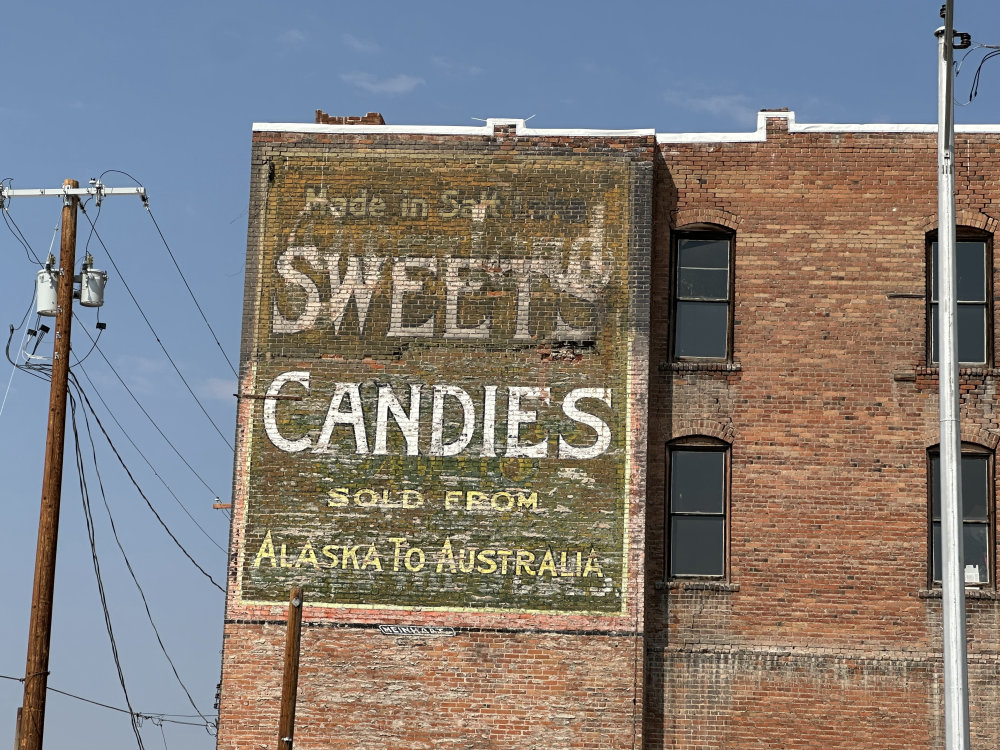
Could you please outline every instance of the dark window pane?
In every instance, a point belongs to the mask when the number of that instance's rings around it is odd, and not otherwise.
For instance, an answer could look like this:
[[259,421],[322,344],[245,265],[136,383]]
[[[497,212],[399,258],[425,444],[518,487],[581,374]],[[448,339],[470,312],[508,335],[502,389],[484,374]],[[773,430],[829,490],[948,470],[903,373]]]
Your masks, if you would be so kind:
[[932,540],[933,550],[932,554],[933,560],[933,581],[940,582],[942,578],[942,552],[941,554],[942,543],[941,522],[936,522],[932,524]]
[[979,520],[983,521],[987,520],[988,464],[985,456],[962,456],[962,477],[963,520]]
[[[960,363],[971,364],[984,364],[986,360],[986,305],[959,305],[957,320],[958,348],[958,359]],[[938,304],[932,304],[930,308],[929,330],[931,345],[931,361],[935,363],[939,362],[938,333]]]
[[[962,568],[966,583],[989,583],[988,528],[984,523],[963,524],[963,552],[964,558]],[[932,524],[933,564],[933,578],[935,582],[940,582],[942,578],[943,563],[942,558],[942,539],[941,524],[936,522]],[[967,569],[967,566],[975,566],[975,569]]]
[[680,516],[671,519],[670,560],[670,575],[689,575],[720,576],[724,575],[724,517]]
[[[957,277],[956,281],[957,301],[986,301],[986,245],[982,242],[966,242],[956,242],[955,252]],[[939,301],[939,260],[938,243],[934,242],[931,248],[932,263],[931,276],[931,301]]]
[[935,363],[939,361],[938,339],[939,327],[938,305],[936,303],[931,305],[931,312],[929,324],[930,328],[929,332],[931,343],[931,361]]
[[729,309],[728,303],[706,302],[678,302],[675,326],[675,357],[690,357],[723,358],[727,357]]
[[964,564],[963,568],[966,583],[984,583],[989,581],[988,550],[988,530],[986,524],[977,523],[963,525],[964,534],[963,539]]
[[941,487],[940,458],[937,454],[931,457],[932,497],[932,520],[940,520],[941,514]]
[[938,272],[939,266],[938,247],[938,243],[934,242],[931,246],[931,254],[932,258],[931,263],[931,301],[938,302]]
[[[989,282],[989,274],[987,266],[987,244],[980,241],[959,241],[955,245],[956,257],[958,315],[957,319],[958,357],[960,364],[985,364],[987,357],[987,298]],[[938,332],[938,312],[936,304],[939,300],[939,254],[938,243],[931,244],[931,291],[929,324],[930,360],[935,363],[939,361]]]
[[678,268],[700,268],[729,269],[729,241],[720,239],[703,240],[687,239],[681,239],[678,243]]
[[[990,583],[989,530],[985,523],[967,523],[962,526],[962,552],[965,560],[962,567],[966,583]],[[941,523],[935,523],[931,530],[932,542],[934,546],[934,580],[940,584],[943,565],[941,554]]]
[[[987,506],[989,491],[988,456],[962,455],[962,495],[964,520],[987,520]],[[931,475],[933,481],[931,495],[933,520],[941,520],[941,472],[940,457],[934,454],[931,458]]]
[[700,298],[720,300],[729,300],[729,279],[728,269],[701,269],[681,268],[678,272],[678,285],[677,294],[678,298]]
[[986,302],[985,242],[957,242],[956,247],[957,289],[957,300],[971,302]]
[[724,513],[724,473],[725,453],[721,451],[697,451],[677,450],[671,452],[671,486],[670,509],[672,513]]
[[986,309],[984,305],[959,305],[958,310],[957,324],[958,332],[958,360],[962,363],[986,363],[986,343],[985,339],[986,329]]

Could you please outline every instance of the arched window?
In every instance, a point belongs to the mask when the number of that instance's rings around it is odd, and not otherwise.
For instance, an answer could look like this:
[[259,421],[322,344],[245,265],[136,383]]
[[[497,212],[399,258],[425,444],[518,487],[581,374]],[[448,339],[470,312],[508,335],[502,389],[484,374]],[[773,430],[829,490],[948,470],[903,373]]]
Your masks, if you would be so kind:
[[693,436],[671,442],[667,447],[667,557],[668,577],[703,577],[720,578],[726,576],[727,564],[728,513],[730,446],[721,440],[703,436]]
[[[956,255],[957,285],[957,326],[958,360],[960,364],[969,365],[992,366],[993,358],[992,263],[992,236],[981,231],[960,226],[957,230]],[[937,231],[927,235],[928,288],[927,301],[927,326],[928,360],[931,365],[939,362],[938,340],[939,299],[939,260]]]
[[[962,531],[964,558],[962,567],[966,586],[980,586],[992,584],[994,580],[993,542],[994,470],[993,453],[987,447],[963,442],[961,455]],[[928,452],[929,466],[929,523],[928,538],[930,585],[939,584],[942,578],[941,525],[941,473],[939,448],[935,446]]]
[[696,359],[725,360],[731,356],[732,302],[733,278],[733,233],[723,227],[710,224],[696,224],[675,230],[673,237],[672,298],[672,355],[675,360]]

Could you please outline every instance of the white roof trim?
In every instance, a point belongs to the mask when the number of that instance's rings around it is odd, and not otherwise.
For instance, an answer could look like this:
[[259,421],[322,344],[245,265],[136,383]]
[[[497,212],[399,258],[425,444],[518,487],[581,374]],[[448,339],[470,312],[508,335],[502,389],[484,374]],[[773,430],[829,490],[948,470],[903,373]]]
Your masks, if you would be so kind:
[[[893,133],[932,134],[937,133],[937,124],[839,124],[835,123],[799,124],[795,122],[795,113],[790,111],[773,111],[761,110],[758,114],[756,131],[739,133],[656,133],[657,144],[676,143],[760,142],[766,141],[766,124],[768,119],[779,118],[787,120],[787,128],[789,133]],[[1000,133],[1000,123],[990,125],[956,125],[956,132],[965,133]]]
[[525,127],[525,119],[505,118],[488,118],[483,126],[430,126],[351,124],[347,125],[287,123],[253,123],[253,132],[285,132],[321,134],[326,133],[379,134],[447,135],[493,136],[495,126],[514,125],[516,135],[523,136],[582,137],[642,137],[655,135],[655,129],[610,130],[592,129],[539,129]]
[[[786,119],[789,133],[887,133],[932,134],[937,132],[937,124],[878,124],[796,123],[794,111],[758,111],[756,131],[750,132],[657,133],[652,129],[611,130],[601,129],[539,129],[526,127],[524,119],[510,118],[488,118],[482,126],[443,126],[351,124],[347,125],[292,123],[253,123],[253,132],[279,132],[325,134],[347,133],[354,134],[446,135],[467,136],[492,136],[496,126],[514,125],[516,135],[530,137],[645,137],[654,135],[658,144],[687,143],[765,142],[767,138],[766,120],[775,118]],[[965,133],[1000,134],[1000,124],[956,125],[956,132]]]

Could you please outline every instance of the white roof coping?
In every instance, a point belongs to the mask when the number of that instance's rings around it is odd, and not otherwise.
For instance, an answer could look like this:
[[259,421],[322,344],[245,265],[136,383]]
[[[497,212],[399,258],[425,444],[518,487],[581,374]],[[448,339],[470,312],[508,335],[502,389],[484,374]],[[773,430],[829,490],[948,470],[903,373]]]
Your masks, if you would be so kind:
[[[767,119],[786,119],[789,133],[889,133],[932,134],[937,132],[937,124],[872,124],[796,123],[794,111],[758,111],[756,130],[751,132],[722,132],[658,133],[653,129],[612,130],[608,129],[543,129],[526,127],[526,120],[517,118],[488,118],[483,125],[465,126],[279,123],[253,123],[252,132],[285,132],[309,134],[333,134],[337,133],[368,134],[492,136],[496,127],[514,125],[517,136],[556,137],[641,137],[655,135],[657,144],[766,142],[767,138]],[[956,133],[1000,133],[1000,124],[978,124],[974,125],[956,125]]]
[[[750,132],[722,133],[656,133],[657,144],[678,143],[760,142],[767,141],[766,123],[768,119],[780,118],[787,120],[787,130],[791,133],[896,133],[929,134],[937,133],[937,124],[849,124],[827,123],[796,123],[794,111],[780,111],[762,110],[758,112],[756,131]],[[956,125],[956,132],[969,133],[1000,133],[1000,124],[988,125]]]
[[333,124],[271,123],[253,123],[253,132],[287,132],[320,134],[325,133],[439,135],[452,135],[493,136],[495,126],[515,125],[515,134],[520,136],[587,137],[639,137],[656,135],[654,129],[613,130],[607,129],[543,129],[526,127],[524,119],[512,118],[488,118],[482,126],[432,126],[410,125]]

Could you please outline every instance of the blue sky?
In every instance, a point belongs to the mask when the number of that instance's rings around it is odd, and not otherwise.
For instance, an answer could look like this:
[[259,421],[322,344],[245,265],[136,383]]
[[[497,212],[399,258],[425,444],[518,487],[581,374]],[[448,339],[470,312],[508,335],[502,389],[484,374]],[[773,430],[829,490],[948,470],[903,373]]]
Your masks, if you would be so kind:
[[[176,2],[156,5],[119,2],[6,2],[0,32],[4,74],[0,88],[0,176],[19,188],[56,187],[68,176],[84,182],[109,170],[124,170],[147,187],[151,210],[231,361],[238,357],[252,122],[312,122],[315,108],[337,115],[380,111],[391,124],[471,125],[483,117],[533,117],[530,126],[544,128],[653,128],[660,132],[753,130],[759,107],[790,107],[800,122],[934,122],[936,118],[936,42],[939,0],[848,0],[831,4],[787,0],[675,2],[338,3]],[[230,498],[236,379],[209,333],[139,199],[115,197],[105,201],[89,244],[98,267],[110,270],[100,349],[194,471],[190,470],[151,425],[96,351],[83,363],[85,388],[124,459],[153,505],[189,552],[223,583],[229,519],[211,506],[215,496]],[[223,597],[170,541],[97,434],[97,463],[123,546],[144,589],[164,642],[200,710],[210,715],[220,668]],[[47,384],[16,371],[0,417],[0,526],[6,570],[5,615],[0,621],[0,676],[23,675],[48,393]],[[123,706],[97,595],[70,438],[68,444],[49,686],[110,705]],[[102,572],[132,705],[145,714],[194,714],[160,650],[112,536],[94,472],[87,470]],[[47,747],[130,748],[137,744],[125,715],[57,694],[48,699]],[[0,225],[0,324],[18,324],[29,305],[36,267],[6,226]],[[47,253],[61,209],[56,199],[16,199],[8,213],[38,256]],[[956,0],[956,25],[980,43],[1000,44],[1000,5],[984,0]],[[214,748],[204,728],[146,720],[140,730],[147,747]],[[958,111],[958,122],[1000,123],[1000,66],[987,63],[976,102]],[[22,685],[0,677],[0,743],[9,743]],[[182,384],[125,290],[126,282],[176,364],[224,435],[220,436]],[[74,351],[85,356],[96,319],[92,311],[79,311]],[[955,92],[965,98],[979,51],[959,77]],[[132,185],[130,178],[112,171],[103,178],[107,185]],[[80,253],[88,244],[88,220],[80,217]],[[97,400],[99,393],[127,433],[127,439]],[[6,389],[13,368],[0,366],[0,388]],[[170,493],[177,496],[202,528],[195,525]],[[154,474],[128,440],[144,451]],[[21,328],[10,347],[18,352]]]

